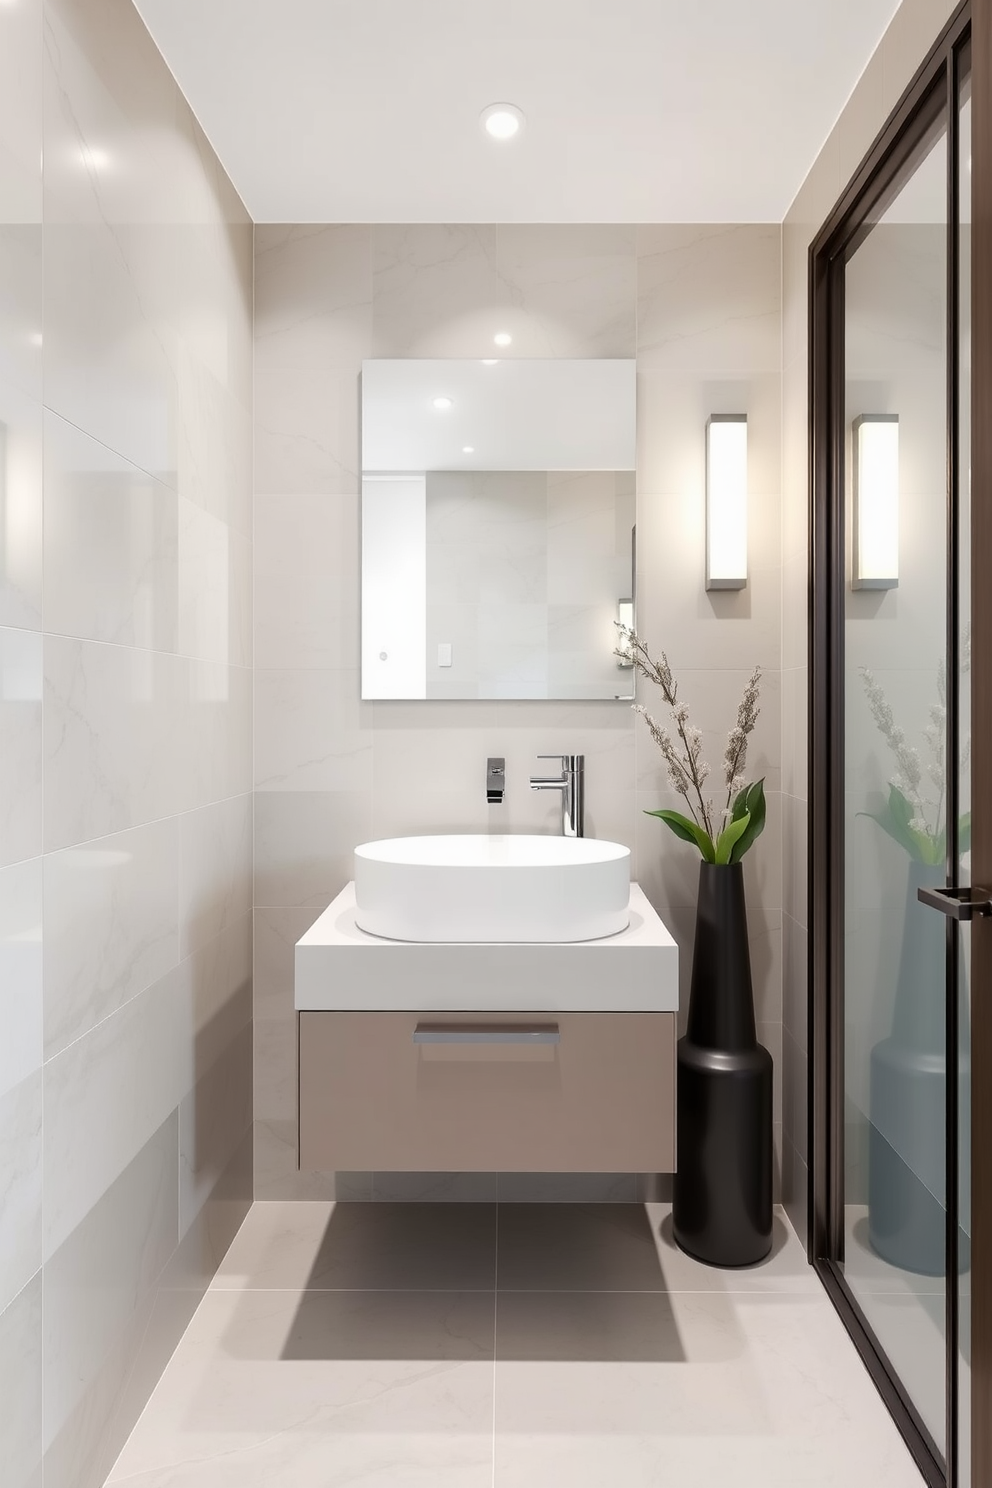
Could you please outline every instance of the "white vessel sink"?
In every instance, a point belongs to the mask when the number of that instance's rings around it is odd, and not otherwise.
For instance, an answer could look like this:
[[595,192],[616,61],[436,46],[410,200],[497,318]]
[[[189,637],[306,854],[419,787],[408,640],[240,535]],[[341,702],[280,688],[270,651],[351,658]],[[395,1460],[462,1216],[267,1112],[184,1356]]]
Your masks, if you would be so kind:
[[630,850],[621,845],[592,839],[523,835],[454,835],[399,838],[364,844],[355,850],[356,924],[367,933],[395,940],[422,942],[578,942],[611,936],[624,930],[629,922]]

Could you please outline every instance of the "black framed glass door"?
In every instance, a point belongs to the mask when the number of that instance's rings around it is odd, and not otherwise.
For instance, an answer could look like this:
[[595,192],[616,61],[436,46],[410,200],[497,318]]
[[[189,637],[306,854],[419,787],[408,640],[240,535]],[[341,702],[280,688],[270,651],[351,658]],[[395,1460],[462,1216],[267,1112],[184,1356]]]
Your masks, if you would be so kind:
[[969,484],[970,14],[963,6],[944,33],[812,249],[811,983],[813,1144],[811,1245],[815,1264],[930,1484],[969,1484],[967,1437],[970,1191],[969,910],[943,891],[970,883],[969,679],[971,635]]

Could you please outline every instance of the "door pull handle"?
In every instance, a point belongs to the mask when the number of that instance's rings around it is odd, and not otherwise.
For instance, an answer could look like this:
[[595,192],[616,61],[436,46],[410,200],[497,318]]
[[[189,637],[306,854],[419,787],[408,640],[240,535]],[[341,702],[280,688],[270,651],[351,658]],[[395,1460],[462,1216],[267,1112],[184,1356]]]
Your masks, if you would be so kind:
[[959,921],[971,921],[974,917],[992,916],[992,893],[987,889],[978,887],[968,888],[945,888],[937,889],[921,887],[917,890],[919,902],[938,910],[945,915]]

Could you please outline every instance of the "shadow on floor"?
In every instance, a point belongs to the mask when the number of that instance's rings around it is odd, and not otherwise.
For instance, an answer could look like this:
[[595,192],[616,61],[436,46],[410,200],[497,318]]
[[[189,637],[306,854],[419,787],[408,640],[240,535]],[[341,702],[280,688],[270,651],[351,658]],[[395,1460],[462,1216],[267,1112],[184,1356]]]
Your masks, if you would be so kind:
[[656,1240],[643,1205],[510,1205],[491,1204],[337,1204],[322,1236],[282,1350],[283,1359],[479,1360],[676,1362],[685,1356],[660,1263]]

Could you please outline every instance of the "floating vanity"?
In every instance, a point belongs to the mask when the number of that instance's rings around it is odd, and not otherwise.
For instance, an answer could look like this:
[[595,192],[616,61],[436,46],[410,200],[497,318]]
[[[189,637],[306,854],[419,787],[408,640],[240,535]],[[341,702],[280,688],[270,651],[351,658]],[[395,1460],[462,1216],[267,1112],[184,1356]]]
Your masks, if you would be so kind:
[[[672,938],[636,883],[623,890],[622,929],[594,939],[536,940],[534,926],[542,902],[558,912],[558,931],[600,925],[604,913],[618,914],[617,862],[629,876],[628,850],[584,838],[406,838],[407,847],[372,843],[356,853],[356,880],[345,887],[296,946],[295,994],[299,1037],[300,1164],[302,1168],[344,1171],[673,1171],[675,1164],[675,1052],[679,954]],[[362,929],[359,922],[400,926],[420,895],[443,931],[446,907],[436,899],[456,853],[457,884],[491,940],[394,939]],[[361,857],[372,849],[375,869],[371,886]],[[503,938],[520,929],[522,912],[530,940]],[[425,878],[402,871],[423,861]],[[400,872],[390,880],[391,859],[399,857]],[[424,926],[419,909],[410,924]]]

